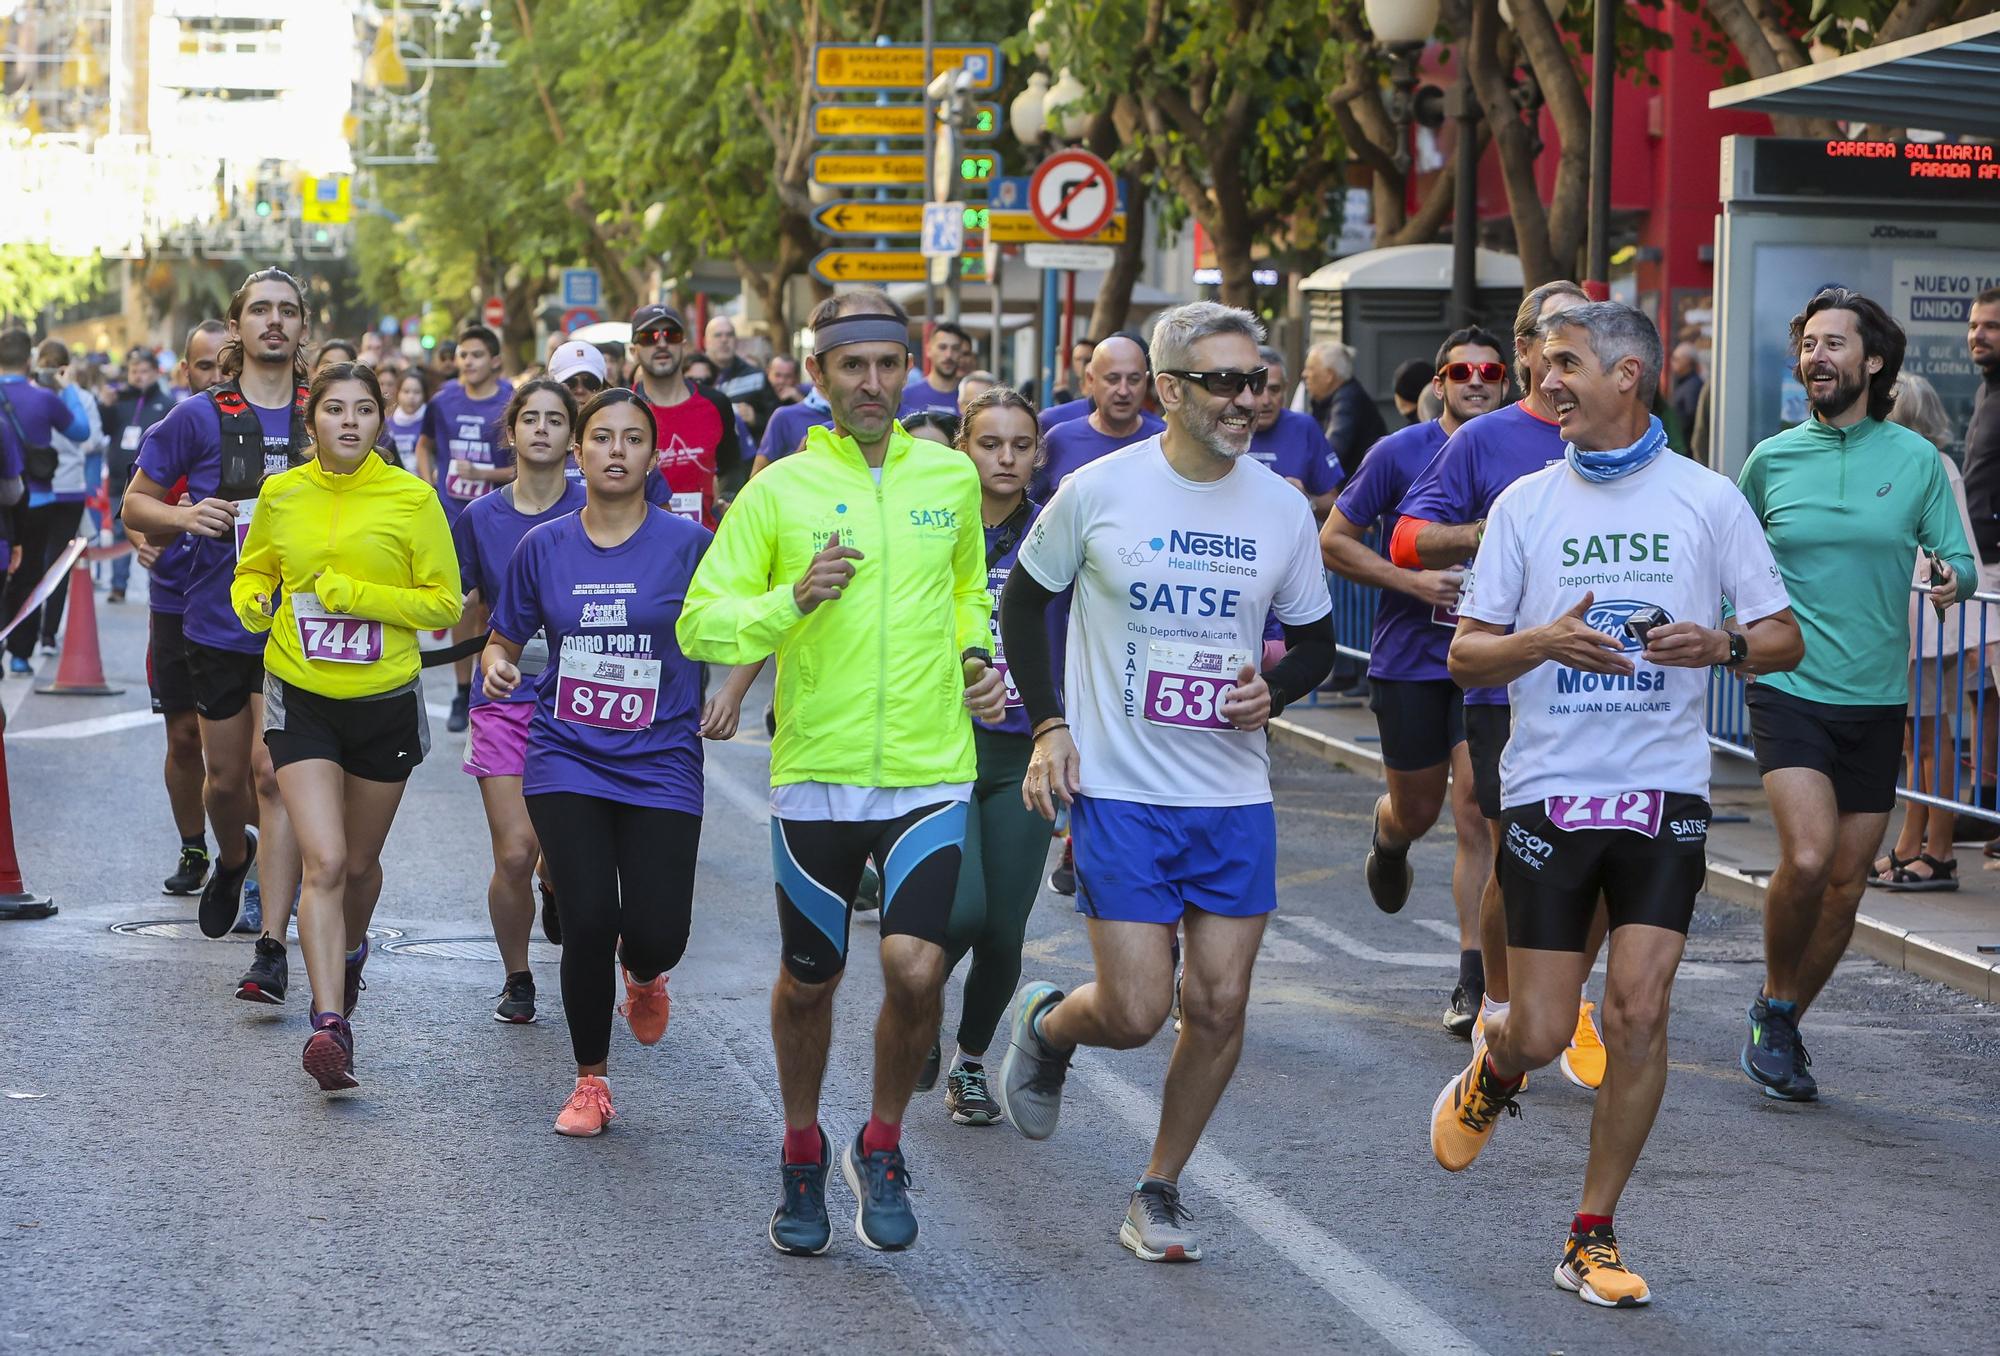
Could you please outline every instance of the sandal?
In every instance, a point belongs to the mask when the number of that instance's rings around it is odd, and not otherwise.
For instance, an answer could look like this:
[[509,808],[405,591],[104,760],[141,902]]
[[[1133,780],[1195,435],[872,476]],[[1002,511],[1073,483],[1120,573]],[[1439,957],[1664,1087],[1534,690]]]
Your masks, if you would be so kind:
[[1955,858],[1939,859],[1925,853],[1920,853],[1917,861],[1931,869],[1929,875],[1917,875],[1906,866],[1895,871],[1891,877],[1876,883],[1888,890],[1902,892],[1936,892],[1955,891],[1959,889]]
[[[1884,856],[1871,865],[1866,878],[1872,882],[1880,882],[1894,877],[1896,873],[1913,864],[1918,858],[1903,859],[1898,857],[1892,847]],[[1879,864],[1885,861],[1889,864],[1886,868]]]

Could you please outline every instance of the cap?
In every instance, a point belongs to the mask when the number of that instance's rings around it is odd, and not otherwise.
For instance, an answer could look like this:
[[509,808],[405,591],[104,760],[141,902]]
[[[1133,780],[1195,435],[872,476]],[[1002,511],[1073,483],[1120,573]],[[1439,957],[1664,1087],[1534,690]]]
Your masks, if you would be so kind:
[[548,365],[548,375],[557,382],[565,382],[575,376],[587,373],[602,382],[607,379],[607,366],[603,355],[593,344],[572,340],[562,344],[553,355]]
[[639,307],[632,314],[630,323],[634,336],[662,322],[670,322],[680,328],[684,334],[689,330],[686,321],[676,308],[662,303],[655,303]]

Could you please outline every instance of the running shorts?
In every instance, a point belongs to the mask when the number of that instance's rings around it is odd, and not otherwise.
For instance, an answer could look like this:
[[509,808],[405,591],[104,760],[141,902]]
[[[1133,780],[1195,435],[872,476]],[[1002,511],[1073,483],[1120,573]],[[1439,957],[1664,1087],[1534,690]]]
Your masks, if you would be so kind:
[[1901,768],[1906,714],[1903,706],[1844,706],[1817,702],[1755,682],[1747,690],[1752,739],[1760,775],[1787,768],[1806,768],[1825,774],[1832,783],[1839,813],[1888,813],[1895,808],[1897,779]]
[[1269,802],[1223,807],[1169,806],[1078,796],[1071,807],[1071,839],[1077,878],[1076,911],[1093,918],[1174,925],[1189,908],[1223,916],[1248,917],[1268,914],[1276,910],[1276,829],[1274,805]]
[[1489,821],[1502,818],[1500,760],[1511,733],[1511,707],[1507,705],[1468,704],[1464,708],[1463,718],[1469,757],[1473,768],[1475,795],[1481,812]]
[[183,638],[183,650],[192,688],[193,707],[201,717],[214,721],[229,720],[242,711],[252,695],[264,690],[264,672],[261,652],[248,653],[203,645]]
[[465,772],[477,778],[523,776],[530,725],[538,703],[532,701],[504,702],[490,701],[470,709],[468,737],[462,766]]
[[147,676],[153,714],[170,715],[195,710],[195,693],[186,653],[183,632],[183,615],[150,610]]
[[925,805],[894,820],[770,820],[783,964],[801,983],[828,983],[844,969],[852,907],[865,863],[872,855],[882,878],[881,935],[907,935],[945,947],[951,906],[956,891],[967,812],[965,801]]
[[1400,772],[1417,772],[1448,763],[1453,749],[1467,738],[1462,689],[1448,679],[1420,680],[1393,680],[1370,678],[1369,708],[1376,714],[1384,766]]
[[1710,815],[1710,803],[1696,795],[1670,794],[1665,797],[1659,833],[1650,837],[1627,829],[1559,829],[1550,821],[1543,801],[1512,807],[1503,813],[1498,875],[1504,902],[1509,947],[1583,953],[1600,894],[1604,899],[1612,931],[1625,924],[1644,924],[1686,934],[1706,870],[1705,843]]
[[416,682],[381,696],[355,699],[334,699],[310,692],[271,675],[266,678],[264,736],[275,770],[305,760],[319,759],[334,762],[347,774],[371,781],[394,783],[405,781],[429,750],[429,726]]

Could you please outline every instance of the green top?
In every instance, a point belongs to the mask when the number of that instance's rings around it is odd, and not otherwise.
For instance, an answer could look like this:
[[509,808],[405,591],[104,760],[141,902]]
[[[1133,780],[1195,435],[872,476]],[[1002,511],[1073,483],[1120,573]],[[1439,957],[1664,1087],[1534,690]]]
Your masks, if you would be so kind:
[[[971,719],[964,705],[963,651],[993,651],[978,474],[968,456],[912,436],[896,425],[877,481],[853,440],[822,427],[811,430],[804,450],[774,463],[746,484],[731,506],[693,577],[676,631],[682,652],[693,660],[744,665],[776,653],[776,733],[771,752],[772,785],[809,781],[882,788],[973,781],[976,771]],[[792,588],[834,533],[863,555],[842,595],[801,615]]]
[[1939,450],[1919,434],[1899,425],[1869,419],[1839,430],[1814,418],[1757,444],[1742,470],[1739,485],[1765,530],[1805,639],[1805,656],[1796,670],[1760,677],[1757,681],[1807,700],[1838,705],[1903,707],[1908,702],[1911,579],[1919,548],[1944,560],[1956,573],[1961,602],[1977,589],[1975,566]]

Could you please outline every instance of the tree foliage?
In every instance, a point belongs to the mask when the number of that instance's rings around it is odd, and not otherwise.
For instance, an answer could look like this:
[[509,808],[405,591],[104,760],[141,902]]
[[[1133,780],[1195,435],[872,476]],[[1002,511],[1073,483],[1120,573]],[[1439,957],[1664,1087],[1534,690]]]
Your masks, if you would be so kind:
[[41,245],[16,244],[0,246],[0,317],[17,317],[31,322],[45,310],[64,308],[96,297],[108,286],[108,275],[103,259],[95,253],[87,256],[61,255]]

